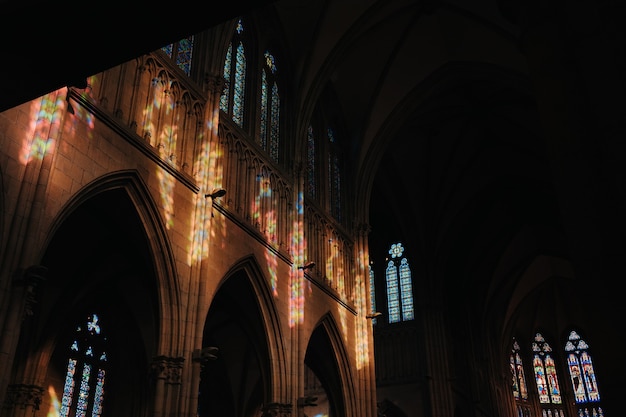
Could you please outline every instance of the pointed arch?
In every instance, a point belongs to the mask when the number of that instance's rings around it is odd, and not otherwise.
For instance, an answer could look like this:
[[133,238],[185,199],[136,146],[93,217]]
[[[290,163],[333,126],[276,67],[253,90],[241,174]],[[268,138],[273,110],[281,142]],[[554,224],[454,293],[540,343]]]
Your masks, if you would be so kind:
[[[240,345],[243,340],[254,346],[254,359],[242,351],[238,357],[239,362],[247,361],[257,367],[261,375],[242,375],[239,382],[249,384],[253,383],[261,389],[260,393],[249,391],[249,398],[232,398],[232,407],[236,407],[238,403],[249,402],[258,402],[250,405],[253,409],[261,404],[276,403],[288,403],[290,399],[290,381],[287,368],[287,348],[284,344],[285,337],[269,280],[264,274],[259,262],[254,256],[250,255],[239,260],[229,269],[220,282],[212,302],[207,311],[203,339],[203,346],[210,346],[213,342],[218,348],[232,349]],[[222,363],[218,359],[212,368],[214,372],[231,373],[236,361],[230,353],[224,352],[225,357]]]
[[[341,332],[333,315],[329,312],[321,317],[310,336],[307,345],[305,357],[305,365],[309,367],[319,381],[324,393],[327,397],[328,415],[354,415],[356,408],[354,400],[357,396],[354,390],[354,384],[349,383],[354,377],[347,351],[342,338]],[[305,385],[305,396],[313,393],[307,393]]]
[[[75,336],[75,322],[95,313],[107,327],[107,346],[108,392],[103,403],[90,403],[88,407],[104,408],[106,414],[116,414],[129,405],[138,409],[146,407],[149,401],[149,387],[142,382],[150,371],[153,358],[158,355],[180,356],[182,333],[178,325],[181,321],[178,290],[173,257],[159,210],[137,171],[129,170],[106,175],[84,186],[66,203],[52,223],[41,251],[39,264],[47,269],[46,289],[36,307],[36,320],[28,322],[29,329],[21,333],[18,343],[20,355],[15,367],[21,371],[16,380],[41,382],[46,392],[41,406],[50,409],[60,402],[64,391],[64,381],[68,376],[68,347]],[[90,389],[98,390],[101,384],[94,382]],[[107,398],[117,399],[107,403]]]
[[166,232],[166,226],[161,215],[160,210],[144,181],[136,170],[126,170],[113,173],[104,176],[88,184],[71,199],[67,203],[51,226],[51,231],[46,235],[50,238],[43,247],[48,248],[50,241],[65,222],[77,209],[87,202],[98,196],[108,192],[118,192],[127,199],[135,210],[144,232],[154,270],[157,297],[160,319],[169,318],[168,323],[162,323],[161,327],[168,329],[168,338],[160,338],[156,347],[156,351],[173,355],[181,355],[182,350],[180,329],[176,323],[180,323],[180,291],[176,281],[171,278],[177,276],[173,251]]

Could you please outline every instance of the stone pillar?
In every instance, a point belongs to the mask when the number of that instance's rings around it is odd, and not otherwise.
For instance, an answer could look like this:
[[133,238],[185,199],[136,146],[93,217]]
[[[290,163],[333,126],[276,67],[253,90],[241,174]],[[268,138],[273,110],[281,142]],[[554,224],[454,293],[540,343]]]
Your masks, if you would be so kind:
[[450,361],[450,356],[447,348],[450,344],[446,334],[445,319],[441,303],[431,303],[424,307],[422,312],[422,316],[424,331],[424,341],[427,373],[425,377],[427,383],[431,406],[433,410],[437,410],[437,417],[454,417],[454,406],[455,402],[451,387],[451,378],[449,365]]
[[156,417],[161,416],[177,415],[179,411],[181,377],[184,358],[175,358],[164,356],[158,356],[153,359],[152,368],[152,373],[154,380],[154,406],[152,415]]
[[[37,235],[46,199],[47,187],[57,148],[61,140],[62,127],[67,113],[66,108],[66,89],[61,89],[44,96],[39,100],[40,110],[38,120],[27,120],[37,125],[27,143],[29,153],[26,159],[24,169],[8,182],[19,184],[8,197],[6,211],[11,214],[5,236],[3,236],[5,250],[0,259],[0,404],[8,384],[8,379],[21,329],[22,300],[16,294],[14,283],[22,279],[19,273],[32,262],[38,248],[32,243],[39,240]],[[19,271],[17,277],[15,271]]]
[[[207,271],[206,266],[211,242],[204,242],[212,236],[211,230],[212,224],[214,199],[204,195],[211,193],[214,188],[221,187],[216,181],[222,179],[215,176],[216,153],[215,148],[218,144],[219,101],[224,82],[220,75],[207,76],[208,93],[204,111],[203,124],[199,134],[202,144],[199,148],[204,155],[195,155],[195,160],[202,161],[205,165],[197,168],[198,172],[204,173],[198,180],[200,191],[196,203],[194,217],[194,235],[202,237],[193,242],[193,253],[196,254],[190,272],[187,298],[187,311],[189,315],[186,320],[185,339],[185,355],[190,356],[197,350],[202,348],[203,332],[208,302],[205,283]],[[187,361],[184,366],[187,377],[182,392],[181,414],[195,417],[198,409],[198,392],[201,375],[201,368],[197,361]]]
[[[4,394],[4,386],[9,383],[8,377],[11,373],[10,368],[15,357],[14,354],[19,338],[22,323],[25,318],[33,315],[33,307],[36,302],[38,286],[45,280],[47,269],[44,267],[36,265],[30,267],[23,271],[20,271],[12,281],[12,286],[11,293],[14,295],[7,301],[6,318],[6,322],[12,323],[11,332],[6,329],[2,337],[3,339],[2,346],[10,346],[10,350],[11,354],[6,353],[6,362],[3,363],[4,372],[3,383],[0,388]],[[0,405],[3,397],[4,396],[0,395]],[[10,387],[5,392],[9,394]],[[4,349],[1,353],[5,354]]]

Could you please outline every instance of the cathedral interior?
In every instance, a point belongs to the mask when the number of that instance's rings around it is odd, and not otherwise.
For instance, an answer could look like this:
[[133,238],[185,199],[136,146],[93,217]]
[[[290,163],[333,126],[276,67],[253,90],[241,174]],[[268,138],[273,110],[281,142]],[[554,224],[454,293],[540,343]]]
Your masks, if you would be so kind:
[[620,323],[626,313],[621,280],[626,271],[626,108],[624,6],[617,1],[531,2],[492,0],[285,0],[227,1],[200,11],[199,5],[147,5],[133,9],[118,2],[75,6],[11,0],[0,5],[7,24],[0,26],[7,58],[0,67],[0,347],[0,417],[44,416],[421,417],[615,417],[621,400],[626,332]]

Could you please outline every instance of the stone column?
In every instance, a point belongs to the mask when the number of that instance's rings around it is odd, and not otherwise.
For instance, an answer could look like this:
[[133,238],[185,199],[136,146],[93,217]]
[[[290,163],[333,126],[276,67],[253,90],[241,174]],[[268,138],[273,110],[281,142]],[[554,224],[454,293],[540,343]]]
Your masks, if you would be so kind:
[[177,414],[180,400],[180,393],[181,377],[184,358],[175,357],[158,356],[153,359],[152,368],[152,375],[155,383],[154,390],[154,403],[152,415],[156,417],[161,416],[168,416]]
[[[14,282],[23,279],[20,275],[24,269],[24,265],[30,265],[38,247],[32,242],[37,242],[39,229],[46,199],[47,186],[56,154],[55,150],[59,145],[66,114],[66,96],[70,90],[62,89],[43,96],[39,102],[40,108],[38,120],[28,120],[24,123],[36,122],[36,128],[32,133],[32,137],[23,139],[28,149],[28,154],[25,158],[23,169],[10,173],[7,182],[18,184],[17,189],[12,191],[9,197],[6,209],[8,213],[12,213],[4,239],[5,250],[0,259],[0,404],[8,384],[8,379],[21,329],[21,319],[17,319],[23,310],[21,297],[16,297]],[[12,155],[16,160],[20,160],[24,155]]]
[[[203,126],[200,130],[201,149],[202,155],[196,155],[195,160],[203,162],[204,166],[198,167],[198,171],[202,173],[198,181],[200,192],[197,196],[194,227],[194,235],[201,238],[193,242],[195,255],[189,278],[189,290],[187,304],[187,309],[189,316],[186,321],[188,327],[185,331],[185,354],[189,356],[202,347],[203,332],[208,302],[207,298],[205,281],[207,277],[206,264],[209,257],[209,249],[212,243],[203,241],[212,237],[211,229],[213,214],[213,198],[208,198],[204,195],[211,193],[213,189],[223,185],[215,182],[215,148],[218,144],[219,101],[224,82],[220,75],[207,76],[208,90],[207,100],[205,104]],[[201,375],[201,367],[199,361],[189,361],[184,364],[189,383],[183,386],[181,414],[196,417],[198,406],[198,391]]]

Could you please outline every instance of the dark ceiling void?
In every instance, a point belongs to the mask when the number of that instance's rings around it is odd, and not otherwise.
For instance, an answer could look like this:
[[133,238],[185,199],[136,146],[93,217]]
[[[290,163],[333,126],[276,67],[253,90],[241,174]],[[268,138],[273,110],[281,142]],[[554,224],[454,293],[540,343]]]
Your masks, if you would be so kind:
[[143,2],[130,7],[125,3],[115,1],[103,7],[101,3],[91,2],[83,3],[79,6],[38,0],[34,2],[1,2],[0,12],[5,22],[12,22],[0,26],[0,35],[3,40],[3,55],[5,59],[0,69],[0,112],[16,106],[66,86],[80,86],[90,76],[123,63],[190,35],[200,32],[213,26],[271,3],[276,0],[241,0],[213,3],[207,13],[189,13],[189,5],[182,8],[185,13],[178,20],[153,2]]

